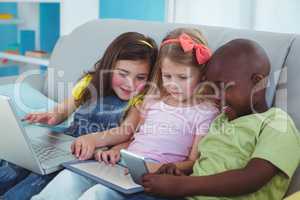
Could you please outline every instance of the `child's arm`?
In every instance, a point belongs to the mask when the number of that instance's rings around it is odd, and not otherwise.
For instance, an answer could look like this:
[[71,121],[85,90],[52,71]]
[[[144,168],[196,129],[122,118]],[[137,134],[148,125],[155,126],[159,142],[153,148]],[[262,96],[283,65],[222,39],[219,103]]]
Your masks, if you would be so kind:
[[96,160],[101,161],[99,162],[103,161],[107,164],[110,164],[115,165],[120,159],[120,150],[122,149],[126,149],[128,147],[132,140],[131,140],[124,143],[119,144],[106,151],[102,151],[100,150],[96,152],[94,156]]
[[163,165],[161,164],[147,164],[149,169],[151,169],[150,172],[155,172],[158,174],[164,174],[183,175],[188,175],[192,173],[194,163],[199,157],[198,148],[198,144],[203,137],[203,134],[199,134],[194,137],[193,145],[191,149],[189,157],[185,161],[174,163],[168,163]]
[[265,160],[257,158],[255,158],[250,161],[246,167],[242,169],[232,170],[209,176],[180,176],[164,175],[148,174],[143,177],[143,185],[146,192],[156,195],[161,195],[171,197],[198,196],[196,195],[228,197],[243,195],[255,192],[269,182],[279,171],[273,164]]
[[77,107],[75,101],[73,97],[69,97],[71,98],[66,99],[62,102],[55,106],[52,111],[40,113],[31,113],[25,116],[23,120],[25,120],[29,122],[30,123],[42,123],[50,125],[55,125],[60,123],[67,119],[70,114],[74,112]]
[[129,140],[133,135],[140,121],[140,112],[137,107],[132,107],[129,111],[128,115],[119,127],[114,128],[104,131],[82,136],[75,140],[71,146],[71,150],[76,157],[82,160],[88,159],[92,157],[96,147],[100,147],[111,146],[122,143]]
[[94,135],[96,139],[96,146],[99,147],[107,146],[111,146],[125,142],[131,139],[137,128],[141,118],[140,117],[140,112],[137,107],[132,107],[129,111],[128,115],[126,117],[119,127],[102,132],[94,134]]
[[52,112],[57,113],[62,117],[62,121],[63,121],[69,117],[77,108],[79,106],[77,102],[75,100],[73,96],[70,97],[66,99],[62,102],[60,103],[55,107],[54,108]]
[[67,119],[69,115],[75,111],[78,106],[80,106],[82,95],[84,91],[88,86],[92,78],[91,74],[87,74],[75,85],[72,91],[72,95],[68,98],[63,101],[53,108],[52,111],[41,113],[35,113],[29,114],[22,120],[26,120],[31,123],[44,123],[50,125],[55,125],[60,123]]
[[196,135],[194,138],[192,149],[191,148],[190,154],[187,160],[182,162],[175,163],[176,167],[185,174],[189,175],[190,174],[192,173],[193,166],[195,162],[199,157],[198,149],[198,145],[200,141],[203,137],[203,134],[198,134],[200,135]]

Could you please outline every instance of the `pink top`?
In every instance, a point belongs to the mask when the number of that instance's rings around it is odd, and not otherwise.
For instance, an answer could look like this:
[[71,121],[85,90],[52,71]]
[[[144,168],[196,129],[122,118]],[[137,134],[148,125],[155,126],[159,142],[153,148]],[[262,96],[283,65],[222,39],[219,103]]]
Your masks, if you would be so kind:
[[218,113],[218,109],[207,103],[202,103],[195,106],[187,107],[176,107],[168,105],[162,101],[160,101],[153,104],[147,109],[147,113],[145,115],[145,120],[143,124],[135,135],[134,141],[129,145],[128,150],[146,158],[157,161],[161,163],[177,162],[182,161],[187,159],[190,153],[195,135],[206,135],[208,132],[209,126]]

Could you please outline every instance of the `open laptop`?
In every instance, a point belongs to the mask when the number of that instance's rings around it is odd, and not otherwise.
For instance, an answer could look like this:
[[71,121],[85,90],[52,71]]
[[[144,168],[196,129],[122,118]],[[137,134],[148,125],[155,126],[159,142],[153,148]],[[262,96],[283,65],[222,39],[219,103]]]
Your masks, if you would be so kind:
[[33,125],[23,122],[16,116],[16,112],[10,97],[0,95],[0,158],[39,174],[49,174],[62,168],[61,163],[77,159],[71,154],[70,146],[74,138],[65,134],[54,132],[49,128]]

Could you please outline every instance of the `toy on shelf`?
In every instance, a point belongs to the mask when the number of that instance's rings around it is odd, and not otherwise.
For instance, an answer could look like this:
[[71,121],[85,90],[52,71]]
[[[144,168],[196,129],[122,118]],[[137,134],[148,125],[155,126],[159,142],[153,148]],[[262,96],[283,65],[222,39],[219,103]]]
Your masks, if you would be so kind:
[[49,58],[49,54],[47,52],[43,51],[36,50],[34,51],[26,51],[25,56],[40,58]]
[[[19,54],[20,45],[18,44],[12,44],[10,45],[6,48],[7,49],[2,52],[12,54],[16,55],[19,55],[20,53]],[[2,64],[6,64],[8,63],[8,59],[4,58],[2,59],[0,59],[0,63]]]
[[15,17],[11,14],[5,13],[0,13],[0,20],[10,20],[14,18]]

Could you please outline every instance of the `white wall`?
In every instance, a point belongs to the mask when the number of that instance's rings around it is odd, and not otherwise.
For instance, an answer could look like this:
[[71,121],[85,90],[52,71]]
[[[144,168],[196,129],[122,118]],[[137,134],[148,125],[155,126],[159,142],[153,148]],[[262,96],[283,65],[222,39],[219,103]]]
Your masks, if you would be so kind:
[[300,0],[255,0],[255,12],[254,17],[255,24],[254,28],[257,30],[266,30],[276,32],[299,33],[300,33]]
[[74,30],[74,28],[75,28],[87,22],[88,21],[99,18],[99,0],[63,0],[60,4],[60,36],[68,34]]
[[249,26],[251,23],[250,17],[251,13],[248,11],[251,6],[251,0],[242,0],[244,1],[236,0],[178,0],[173,1],[175,5],[174,18],[175,22],[190,23],[209,25],[219,26],[242,27]]
[[[18,25],[18,29],[19,29],[18,33],[20,33],[20,30],[31,30],[35,31],[35,39],[36,49],[40,49],[40,38],[39,15],[39,4],[33,3],[19,3],[17,4],[18,12],[18,19],[19,17],[22,21],[22,23]],[[18,38],[18,41],[20,41],[20,38]]]
[[[60,0],[60,36],[65,35],[71,32],[77,27],[87,22],[87,21],[99,18],[99,0]],[[39,2],[32,3],[24,2],[22,3],[18,3],[18,14],[23,23],[20,24],[18,28],[21,30],[29,29],[35,31],[36,35],[36,49],[40,49],[40,31],[39,18],[40,20],[39,13]]]
[[216,26],[221,26],[237,28],[242,28],[260,30],[277,32],[300,33],[300,0],[168,0],[172,3],[169,3],[169,14],[168,18],[170,22],[192,23]]

